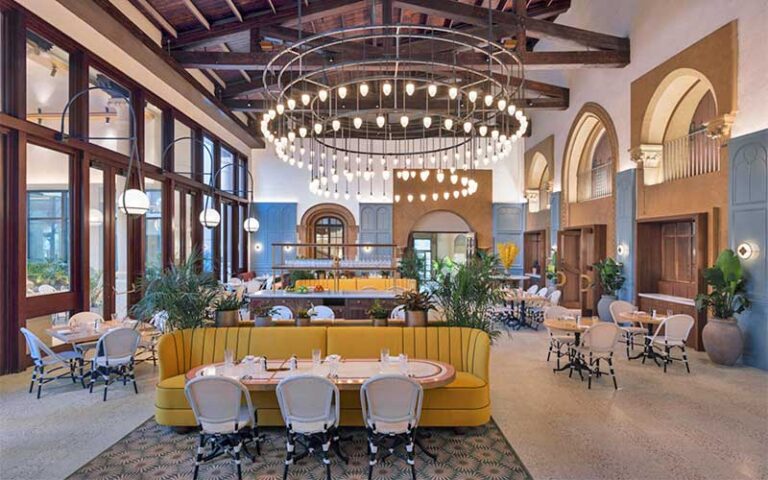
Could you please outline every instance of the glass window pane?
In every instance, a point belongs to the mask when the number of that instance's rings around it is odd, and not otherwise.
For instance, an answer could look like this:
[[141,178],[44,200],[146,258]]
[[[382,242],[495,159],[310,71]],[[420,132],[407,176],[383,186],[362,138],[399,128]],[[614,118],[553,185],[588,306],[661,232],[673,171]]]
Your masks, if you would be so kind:
[[89,253],[90,275],[90,310],[103,315],[104,311],[104,269],[105,265],[104,252],[104,215],[105,211],[104,198],[104,174],[102,170],[95,168],[90,168],[89,219]]
[[145,130],[145,144],[144,161],[150,164],[162,167],[162,110],[154,105],[147,103],[144,114]]
[[193,196],[187,192],[186,197],[185,222],[186,258],[189,258],[195,250],[195,248],[192,243],[193,221],[192,214],[193,200]]
[[[59,131],[61,127],[61,114],[69,98],[69,54],[41,36],[31,31],[27,31],[26,46],[26,96],[28,120]],[[65,130],[68,131],[68,114],[65,118]]]
[[249,184],[248,186],[249,179],[247,170],[248,166],[247,160],[241,159],[240,162],[240,169],[238,183],[240,196],[246,198],[248,197],[248,192]]
[[209,137],[205,136],[203,142],[204,142],[203,153],[203,182],[206,184],[210,184],[212,175],[214,170],[214,160],[213,156],[215,151],[214,148],[215,146],[213,140]]
[[70,157],[66,154],[28,143],[27,151],[27,296],[42,295],[70,290],[70,237],[71,233],[70,204]]
[[150,208],[145,215],[145,270],[146,274],[150,274],[158,272],[161,268],[162,264],[162,192],[163,182],[146,177],[145,182],[145,189],[150,201]]
[[127,273],[128,263],[127,259],[128,255],[127,215],[119,211],[118,206],[119,198],[123,191],[125,184],[125,177],[121,175],[115,175],[115,191],[116,195],[115,210],[115,280],[114,284],[115,292],[115,312],[120,319],[127,315],[127,290],[129,289]]
[[181,192],[175,189],[174,194],[174,210],[172,222],[174,253],[174,262],[179,263],[181,259],[181,224],[182,220],[181,213]]
[[191,128],[176,119],[174,122],[174,139],[177,140],[187,137],[185,140],[180,140],[174,144],[174,171],[184,176],[191,177],[192,166],[191,153],[191,146],[192,140],[188,139],[191,137]]
[[[214,261],[214,239],[215,229],[207,228],[203,228],[203,247],[202,251],[203,261],[203,267],[204,271],[211,272],[213,271]],[[212,200],[209,196],[205,196],[203,201],[212,206]]]
[[234,175],[235,173],[233,164],[234,162],[234,157],[231,151],[230,151],[225,148],[221,148],[221,170],[219,175],[220,181],[220,188],[225,191],[229,192],[233,192],[234,188]]
[[89,142],[123,154],[129,155],[130,141],[126,139],[132,134],[131,127],[130,93],[127,88],[114,81],[104,74],[91,67],[89,71],[89,86],[105,88],[89,91]]

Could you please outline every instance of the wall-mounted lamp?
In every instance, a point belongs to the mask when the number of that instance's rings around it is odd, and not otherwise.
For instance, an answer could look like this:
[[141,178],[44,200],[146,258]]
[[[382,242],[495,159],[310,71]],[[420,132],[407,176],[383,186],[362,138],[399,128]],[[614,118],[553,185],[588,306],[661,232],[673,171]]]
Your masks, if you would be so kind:
[[263,247],[262,244],[263,243],[257,242],[254,245],[254,250],[257,252],[261,252]]
[[283,248],[285,252],[289,252],[292,251],[293,247],[291,246],[284,246]]
[[748,242],[742,242],[736,247],[736,252],[740,259],[745,260],[756,257],[759,252],[759,248],[755,245]]
[[370,253],[373,249],[371,246],[367,245],[363,247],[363,251],[366,253]]
[[617,245],[617,247],[616,251],[618,256],[623,256],[621,257],[628,255],[629,251],[629,247],[625,243],[621,243]]

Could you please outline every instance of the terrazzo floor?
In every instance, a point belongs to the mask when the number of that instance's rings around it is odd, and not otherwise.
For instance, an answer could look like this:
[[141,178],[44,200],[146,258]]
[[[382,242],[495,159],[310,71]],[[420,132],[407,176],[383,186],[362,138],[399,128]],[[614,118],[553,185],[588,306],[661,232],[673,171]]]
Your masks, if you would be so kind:
[[[501,336],[491,352],[493,417],[535,480],[554,479],[768,479],[768,372],[745,367],[727,368],[713,365],[703,353],[691,352],[691,375],[680,365],[673,366],[666,375],[656,366],[618,357],[616,367],[620,389],[615,392],[608,377],[596,381],[591,391],[577,378],[569,379],[566,371],[555,375],[545,360],[547,340],[546,332],[523,331]],[[99,389],[92,395],[65,381],[45,386],[41,400],[27,394],[31,371],[0,377],[0,479],[57,480],[68,476],[152,417],[153,391],[157,369],[146,363],[138,366],[139,396],[129,387],[111,387],[108,402],[102,402]]]

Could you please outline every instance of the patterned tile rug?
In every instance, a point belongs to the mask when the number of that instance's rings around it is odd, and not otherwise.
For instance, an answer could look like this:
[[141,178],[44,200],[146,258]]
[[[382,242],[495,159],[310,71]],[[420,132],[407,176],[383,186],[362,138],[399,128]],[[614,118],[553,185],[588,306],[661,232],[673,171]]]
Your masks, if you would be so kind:
[[[482,427],[466,429],[460,434],[451,429],[421,429],[431,435],[423,440],[424,446],[439,456],[435,464],[425,454],[418,454],[416,461],[418,480],[531,480],[531,476],[494,422]],[[178,434],[155,423],[154,419],[150,419],[69,477],[73,479],[125,480],[134,479],[178,480],[192,478],[197,437],[196,433]],[[253,462],[243,459],[243,478],[251,480],[282,480],[284,452],[284,430],[277,428],[261,429],[267,440],[262,444],[262,455]],[[367,465],[365,432],[361,429],[343,429],[342,434],[351,436],[352,440],[343,443],[343,450],[351,458],[347,465],[332,455],[332,476],[334,480],[367,480]],[[373,478],[377,480],[410,480],[410,472],[404,460],[393,456],[375,466]],[[235,463],[223,456],[201,467],[199,480],[236,480]],[[290,468],[289,480],[324,480],[324,468],[318,458],[306,458]]]

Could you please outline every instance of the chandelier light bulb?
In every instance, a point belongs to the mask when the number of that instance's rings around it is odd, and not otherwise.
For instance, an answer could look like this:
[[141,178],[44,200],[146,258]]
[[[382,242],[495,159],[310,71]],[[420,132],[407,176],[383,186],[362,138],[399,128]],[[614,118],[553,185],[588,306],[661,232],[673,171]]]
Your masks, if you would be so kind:
[[472,129],[472,123],[468,121],[466,121],[463,126],[465,133],[470,133]]
[[391,94],[392,90],[392,84],[388,81],[386,81],[382,86],[382,92],[383,92],[385,96],[389,96]]
[[514,104],[509,104],[507,107],[507,114],[511,116],[515,114],[516,108]]
[[465,197],[468,195],[468,190],[465,188],[461,190],[461,194],[464,198]]
[[409,203],[413,201],[413,197],[414,198],[412,194],[408,194],[407,197],[407,199]]
[[439,198],[439,197],[438,193],[432,193],[432,199],[433,201],[437,201]]
[[305,138],[307,134],[307,128],[303,126],[299,128],[299,134],[301,138]]
[[350,198],[350,195],[347,191],[344,195],[344,199],[347,200],[351,199]]
[[468,178],[466,177],[461,177],[461,181],[460,181],[462,186],[466,187],[468,184]]
[[390,176],[391,175],[389,170],[383,170],[382,173],[382,177],[385,181],[389,180]]
[[283,114],[285,110],[285,106],[281,103],[278,103],[276,106],[276,110],[277,114],[281,115]]
[[439,169],[436,174],[436,179],[438,183],[442,183],[444,181],[445,175],[444,171],[441,169]]
[[330,191],[326,190],[324,192],[324,196],[327,198],[331,197],[330,196]]
[[422,193],[421,195],[420,193],[420,200],[423,202],[425,202],[427,198],[426,194]]
[[479,128],[479,132],[481,136],[485,137],[486,136],[488,131],[488,127],[485,125],[481,125]]
[[288,134],[287,139],[288,137],[289,142],[293,143],[294,142],[296,137],[296,133],[293,131],[289,131]]
[[517,120],[522,120],[523,118],[523,113],[521,110],[517,110],[514,115]]
[[331,179],[333,183],[338,183],[339,179],[339,175],[335,173],[333,175],[332,173]]
[[403,128],[406,128],[408,126],[409,122],[409,117],[406,115],[404,115],[400,117],[400,124],[401,124]]
[[311,98],[309,94],[305,93],[301,95],[301,101],[304,106],[305,106],[309,105]]
[[385,117],[382,115],[378,115],[376,118],[376,123],[379,128],[383,128],[385,124]]
[[492,139],[496,140],[499,139],[499,131],[496,129],[495,129],[491,131],[491,135]]
[[468,98],[471,103],[475,103],[477,99],[478,95],[478,92],[475,90],[471,90],[468,95]]
[[490,107],[493,103],[493,95],[489,94],[487,94],[484,98],[484,102],[487,107]]
[[435,96],[437,92],[437,88],[438,88],[436,84],[433,83],[429,85],[427,90],[430,97],[434,97]]
[[401,198],[402,197],[398,194],[394,195],[394,201],[397,203],[399,203]]
[[450,182],[455,185],[458,181],[459,178],[457,174],[455,173],[454,173],[450,175]]
[[318,122],[319,123],[315,123],[314,128],[315,133],[319,135],[322,132],[323,128],[322,124]]
[[338,119],[334,119],[332,122],[332,128],[334,132],[337,132],[339,130],[341,125],[339,120]]
[[293,111],[295,109],[296,105],[296,100],[292,98],[289,98],[287,101],[287,105],[289,109],[289,110]]
[[273,109],[269,109],[268,112],[267,112],[270,119],[274,119],[276,116],[276,111]]
[[423,183],[424,182],[429,178],[429,176],[430,173],[428,169],[422,169],[419,175]]
[[458,199],[460,195],[460,192],[458,190],[454,190],[453,193],[453,197],[456,199]]
[[458,91],[457,87],[453,86],[449,88],[449,96],[451,100],[456,99],[457,95],[458,95]]
[[507,105],[507,104],[506,100],[502,98],[503,99],[499,99],[497,103],[498,110],[502,112],[504,111]]
[[363,121],[361,117],[355,117],[353,120],[354,127],[357,129],[359,129],[362,125]]
[[367,96],[367,95],[369,91],[369,87],[367,83],[362,83],[361,85],[360,83],[359,89],[360,95],[364,97]]
[[304,162],[300,160],[297,162],[297,166],[299,169],[303,168],[304,164]]
[[408,96],[412,96],[414,94],[415,90],[415,85],[411,82],[407,82],[405,88],[406,93]]
[[447,200],[450,198],[450,193],[447,191],[446,190],[443,194],[444,199]]
[[444,126],[446,130],[452,130],[453,126],[453,120],[450,118],[446,118],[444,121]]
[[431,117],[427,116],[423,118],[423,123],[424,127],[428,129],[429,128],[431,127],[432,121]]
[[324,89],[320,89],[318,92],[318,96],[321,102],[325,102],[327,100],[328,96],[328,90]]
[[339,193],[336,191],[334,191],[333,195],[334,199],[338,199],[339,197]]
[[342,99],[346,98],[347,94],[347,90],[346,86],[342,86],[338,88],[338,96]]
[[415,170],[411,170],[410,173],[410,178],[412,179],[416,177],[416,172]]

